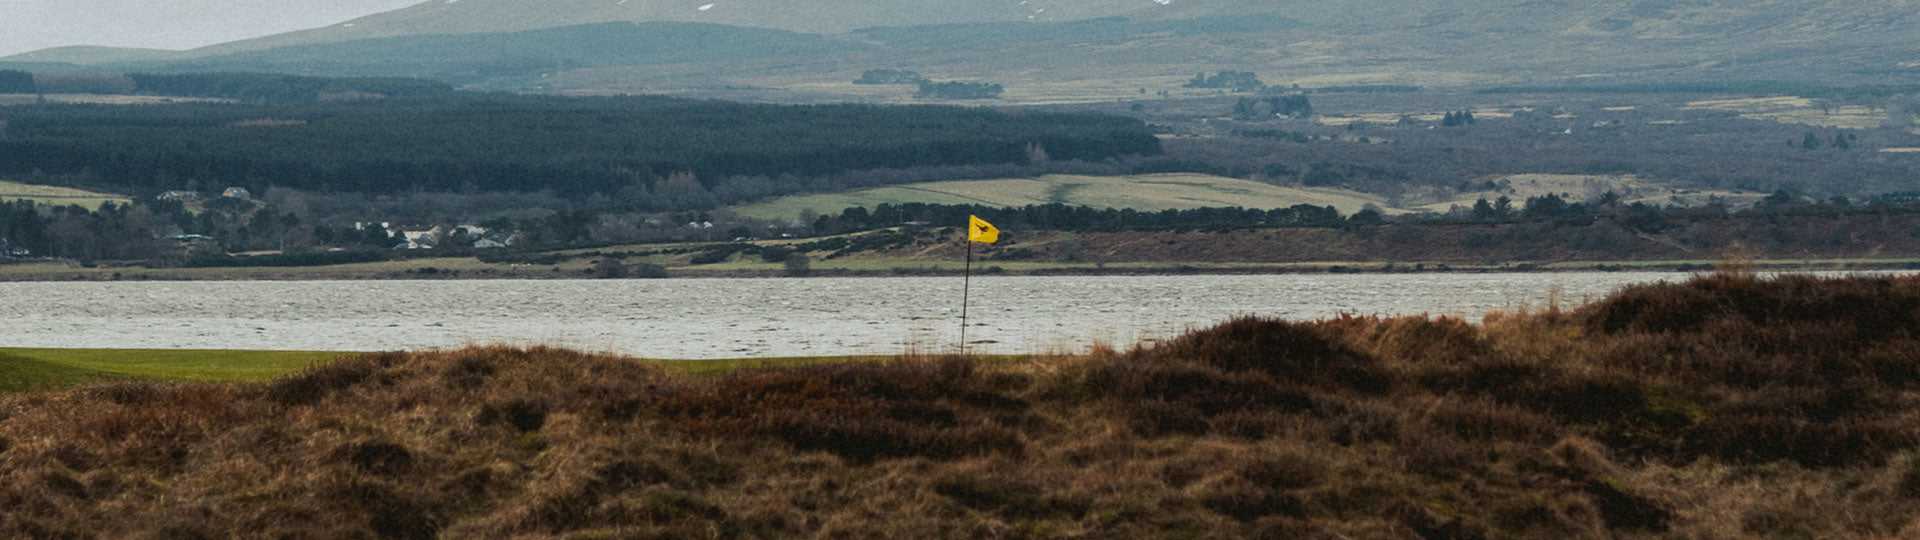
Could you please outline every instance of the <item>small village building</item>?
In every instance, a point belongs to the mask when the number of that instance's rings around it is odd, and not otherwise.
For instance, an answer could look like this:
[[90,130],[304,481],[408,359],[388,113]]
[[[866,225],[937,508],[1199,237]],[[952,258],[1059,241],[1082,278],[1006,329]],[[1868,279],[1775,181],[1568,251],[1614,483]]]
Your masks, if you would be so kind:
[[176,190],[164,192],[157,197],[160,200],[167,201],[188,202],[200,200],[200,194],[194,191]]
[[176,248],[181,255],[189,257],[205,255],[220,255],[222,251],[217,241],[212,237],[196,234],[181,234],[170,237],[176,244]]
[[488,238],[482,238],[474,243],[473,246],[476,249],[497,249],[507,247],[507,244]]
[[4,238],[0,238],[0,257],[25,257],[31,255],[29,250],[22,248],[16,248],[12,247],[9,241]]
[[223,191],[222,196],[226,197],[242,199],[251,199],[252,195],[249,189],[242,187],[230,187]]

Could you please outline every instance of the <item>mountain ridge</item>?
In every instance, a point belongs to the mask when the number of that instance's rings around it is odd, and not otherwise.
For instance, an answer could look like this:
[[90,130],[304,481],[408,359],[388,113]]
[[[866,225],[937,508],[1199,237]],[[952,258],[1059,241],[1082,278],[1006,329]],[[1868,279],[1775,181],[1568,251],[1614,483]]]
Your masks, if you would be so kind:
[[[367,40],[462,35],[507,39],[516,32],[605,23],[701,23],[796,32],[809,38],[881,47],[848,47],[815,55],[688,60],[680,67],[657,61],[572,63],[544,57],[531,62],[549,68],[494,89],[599,92],[708,92],[725,89],[806,87],[811,94],[772,99],[873,100],[870,90],[838,87],[868,68],[908,68],[937,77],[1081,88],[1104,84],[1094,100],[1115,100],[1121,93],[1175,87],[1196,71],[1243,70],[1306,85],[1389,84],[1452,87],[1689,80],[1788,80],[1843,84],[1916,84],[1920,71],[1909,64],[1920,48],[1908,29],[1920,25],[1920,0],[1597,0],[1585,3],[1562,0],[1347,0],[1336,2],[1229,0],[984,0],[965,4],[927,0],[899,0],[882,9],[843,0],[437,0],[329,26],[178,52],[72,48],[15,55],[0,61],[34,60],[130,67],[216,65],[208,59],[298,47],[346,51]],[[1197,36],[1181,32],[1074,34],[1081,46],[1063,47],[1030,36],[1060,29],[1018,26],[1026,22],[1083,23],[1121,18],[1142,29],[1166,22],[1250,19],[1282,16],[1305,24],[1226,29]],[[924,38],[970,25],[993,30],[970,42],[951,39],[928,47]],[[319,58],[312,64],[234,68],[360,76],[321,69],[333,59]],[[1009,99],[1052,103],[1053,96],[1024,97],[1010,86]],[[434,61],[425,55],[406,60],[416,64]]]

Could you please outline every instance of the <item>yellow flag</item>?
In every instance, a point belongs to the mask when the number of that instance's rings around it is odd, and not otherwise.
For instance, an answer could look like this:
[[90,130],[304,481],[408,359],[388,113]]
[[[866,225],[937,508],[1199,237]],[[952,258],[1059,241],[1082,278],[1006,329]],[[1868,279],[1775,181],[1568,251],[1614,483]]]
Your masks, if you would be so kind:
[[976,216],[970,215],[970,224],[968,240],[972,242],[986,243],[991,244],[997,242],[999,230],[991,224]]

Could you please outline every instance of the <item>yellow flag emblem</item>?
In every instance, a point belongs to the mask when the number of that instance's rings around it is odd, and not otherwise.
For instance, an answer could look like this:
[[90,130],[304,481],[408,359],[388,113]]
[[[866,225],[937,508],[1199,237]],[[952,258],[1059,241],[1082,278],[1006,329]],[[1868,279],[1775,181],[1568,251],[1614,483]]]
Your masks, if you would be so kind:
[[991,224],[976,216],[970,215],[970,225],[969,229],[968,240],[972,242],[986,243],[991,244],[997,242],[999,230]]

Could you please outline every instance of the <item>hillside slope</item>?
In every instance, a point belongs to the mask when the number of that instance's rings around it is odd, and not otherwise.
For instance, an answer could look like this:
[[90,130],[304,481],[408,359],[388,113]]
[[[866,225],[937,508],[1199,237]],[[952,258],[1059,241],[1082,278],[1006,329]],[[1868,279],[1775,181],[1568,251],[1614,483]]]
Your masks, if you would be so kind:
[[1052,22],[1116,16],[1140,19],[1178,19],[1223,15],[1276,14],[1296,18],[1361,39],[1472,34],[1483,38],[1514,34],[1546,34],[1567,37],[1600,35],[1652,40],[1746,40],[1793,39],[1801,46],[1814,46],[1817,41],[1850,41],[1861,37],[1899,37],[1920,15],[1919,2],[1900,0],[1786,2],[1781,0],[1724,0],[1670,1],[1606,0],[1571,2],[1529,0],[1413,1],[1367,0],[1312,1],[1300,0],[1212,0],[1205,2],[1142,0],[987,0],[976,1],[902,0],[880,4],[842,0],[637,0],[614,2],[596,0],[466,0],[455,2],[435,1],[327,27],[213,46],[197,52],[207,54],[298,44],[392,36],[512,31],[602,22],[680,21],[774,28],[811,33],[845,33],[859,28],[979,22]]
[[898,0],[881,3],[840,0],[645,0],[616,1],[590,0],[463,0],[456,2],[432,1],[327,27],[213,46],[206,52],[226,52],[300,44],[405,35],[501,32],[603,22],[697,22],[782,29],[812,33],[844,33],[861,27],[1003,21],[1061,21],[1130,14],[1160,6],[1151,0],[980,0],[961,2],[938,0]]
[[609,22],[501,33],[413,35],[289,46],[139,66],[145,69],[170,72],[218,71],[227,72],[264,72],[328,75],[429,77],[459,83],[597,66],[729,61],[864,50],[867,45],[775,29],[738,27],[703,23],[651,22],[645,23]]
[[[1141,89],[1176,89],[1195,72],[1230,69],[1258,71],[1271,82],[1312,86],[1389,83],[1441,87],[1694,80],[1782,80],[1848,84],[1911,84],[1920,80],[1912,59],[1920,50],[1909,29],[1920,23],[1920,0],[1786,2],[1782,0],[1597,0],[1589,3],[1548,0],[1347,0],[1310,2],[1303,0],[985,0],[970,2],[904,0],[882,4],[844,0],[463,0],[433,1],[332,26],[217,45],[178,54],[185,59],[368,39],[512,32],[611,22],[709,23],[827,35],[833,40],[892,46],[879,50],[839,49],[836,54],[776,61],[733,58],[688,59],[698,63],[666,68],[656,63],[568,65],[551,51],[527,50],[519,62],[561,67],[498,89],[703,94],[731,98],[800,101],[887,101],[887,96],[843,84],[867,68],[909,68],[931,77],[997,80],[1008,84],[1008,99],[1022,102],[1113,101]],[[1303,21],[1305,25],[1266,25],[1247,29],[1220,22],[1211,33],[1159,32],[1084,35],[1075,47],[1029,42],[1021,26],[983,27],[965,48],[919,48],[897,37],[942,30],[936,25],[1065,22],[1116,16],[1140,23],[1172,21],[1232,21],[1264,16]],[[47,50],[0,60],[87,63],[159,60],[151,51]],[[297,55],[274,66],[205,64],[209,68],[316,72],[341,57]],[[415,55],[387,69],[391,71],[433,60]],[[743,86],[770,90],[742,95],[724,93]],[[682,42],[691,51],[710,45],[695,39]],[[150,63],[116,65],[137,69]]]

